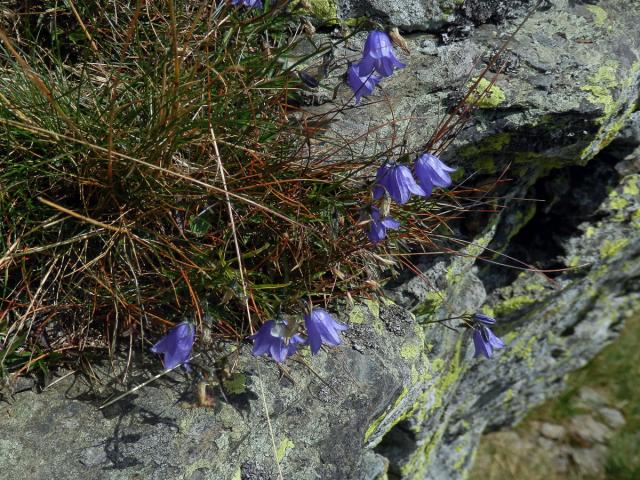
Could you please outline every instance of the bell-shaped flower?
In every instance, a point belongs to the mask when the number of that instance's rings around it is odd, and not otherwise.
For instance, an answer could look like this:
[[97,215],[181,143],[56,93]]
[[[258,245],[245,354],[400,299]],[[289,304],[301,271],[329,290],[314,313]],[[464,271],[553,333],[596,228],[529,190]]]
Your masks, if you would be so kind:
[[425,192],[416,182],[409,168],[402,165],[395,165],[383,164],[377,171],[376,180],[373,189],[373,198],[376,200],[380,199],[386,191],[391,197],[395,201],[399,204],[405,204],[410,198],[412,194],[420,196],[428,196]]
[[496,325],[496,320],[493,318],[487,315],[480,313],[475,313],[473,317],[473,318],[476,322],[480,322],[486,326]]
[[434,155],[427,153],[420,156],[415,160],[414,167],[415,174],[419,184],[424,189],[429,197],[434,187],[440,187],[445,188],[450,186],[452,182],[449,173],[457,169],[449,167]]
[[342,324],[336,321],[333,316],[323,309],[319,308],[314,308],[310,313],[305,315],[304,319],[307,332],[308,340],[312,354],[316,354],[324,343],[333,346],[338,346],[341,342],[340,332],[348,329],[347,325]]
[[263,6],[262,1],[260,0],[232,0],[231,4],[234,6],[242,5],[251,8],[262,8]]
[[386,236],[386,230],[389,229],[397,230],[400,226],[400,222],[389,216],[382,218],[379,209],[372,205],[370,214],[371,220],[369,230],[367,234],[370,241],[375,244],[383,240]]
[[374,75],[372,70],[363,75],[360,64],[355,64],[349,65],[347,72],[347,82],[353,91],[354,92],[356,104],[360,102],[361,98],[370,95],[379,81],[381,80],[381,77]]
[[391,76],[395,68],[404,68],[406,65],[400,62],[395,55],[390,37],[386,33],[379,31],[372,31],[369,34],[364,46],[362,59],[360,63],[360,73],[361,75],[370,73],[375,70],[381,75],[385,77]]
[[179,324],[173,328],[155,344],[151,348],[152,352],[164,355],[163,361],[165,369],[171,369],[182,364],[187,371],[191,371],[188,362],[194,344],[195,336],[195,329],[190,323],[185,321]]
[[263,324],[259,330],[248,338],[253,340],[253,346],[252,353],[255,357],[266,353],[279,363],[285,362],[286,358],[295,353],[299,345],[306,341],[299,335],[295,334],[287,337],[288,327],[286,320],[269,320]]
[[475,357],[482,355],[489,359],[493,354],[493,350],[503,348],[505,345],[503,341],[493,333],[489,327],[482,325],[475,327],[473,334],[473,338],[475,349]]

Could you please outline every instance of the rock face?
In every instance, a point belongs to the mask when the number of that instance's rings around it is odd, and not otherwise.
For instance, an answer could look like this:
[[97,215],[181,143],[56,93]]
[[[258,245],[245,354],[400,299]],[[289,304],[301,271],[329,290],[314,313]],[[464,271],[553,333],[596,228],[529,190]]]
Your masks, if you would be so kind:
[[[489,98],[443,157],[459,167],[457,180],[471,186],[494,181],[511,165],[496,198],[483,200],[499,213],[468,219],[455,234],[468,245],[456,255],[421,262],[422,277],[407,278],[388,286],[390,300],[370,301],[343,312],[340,319],[352,325],[341,348],[294,362],[280,372],[273,363],[250,357],[248,345],[227,357],[228,376],[209,383],[215,402],[212,408],[193,408],[192,387],[179,375],[159,380],[99,412],[97,408],[112,390],[89,388],[82,378],[67,378],[42,393],[22,392],[2,407],[0,462],[3,478],[182,479],[260,479],[293,478],[302,480],[461,479],[473,460],[474,449],[483,432],[518,422],[530,408],[562,388],[564,375],[584,364],[615,336],[625,318],[640,314],[640,144],[636,109],[640,88],[640,12],[631,0],[603,0],[595,4],[559,0],[532,15],[508,49],[505,68]],[[424,144],[441,114],[463,86],[477,56],[496,48],[531,2],[337,0],[340,16],[371,14],[415,32],[407,37],[411,54],[402,58],[409,66],[384,81],[381,101],[338,114],[330,128],[352,139],[379,124],[378,146],[390,144],[394,127],[411,147]],[[429,322],[482,308],[499,318],[498,333],[509,345],[490,360],[474,358],[469,335]],[[495,253],[502,252],[536,268],[556,270],[546,274],[501,267],[486,260],[519,265]],[[353,60],[363,41],[358,36],[337,54]],[[470,26],[462,36],[447,22]],[[338,89],[338,103],[349,99],[346,88]],[[364,141],[354,146],[365,154],[370,147]],[[133,386],[152,374],[127,379]]]

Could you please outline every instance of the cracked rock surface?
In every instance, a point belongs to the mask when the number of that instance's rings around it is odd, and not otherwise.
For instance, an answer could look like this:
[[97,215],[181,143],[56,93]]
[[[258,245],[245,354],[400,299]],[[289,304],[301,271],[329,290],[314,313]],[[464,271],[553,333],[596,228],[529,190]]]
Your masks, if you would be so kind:
[[[155,374],[141,367],[121,385],[91,385],[82,377],[68,376],[40,394],[25,388],[0,404],[0,478],[183,479],[278,479],[322,480],[427,479],[441,480],[464,478],[482,432],[510,425],[563,386],[563,376],[582,366],[615,337],[625,318],[640,314],[640,146],[637,108],[640,86],[640,13],[633,0],[602,0],[596,4],[559,0],[534,13],[509,47],[510,66],[495,82],[499,93],[477,113],[443,158],[459,167],[457,180],[469,184],[495,180],[509,164],[508,179],[499,189],[506,208],[461,227],[460,236],[472,243],[455,256],[419,261],[424,279],[406,277],[388,286],[389,300],[368,301],[338,313],[351,326],[341,347],[289,363],[282,373],[268,360],[251,358],[248,345],[230,356],[228,379],[208,379],[215,402],[211,408],[194,408],[193,387],[178,373],[151,384],[101,411],[96,410],[114,391],[121,392]],[[380,84],[383,88],[359,109],[343,111],[328,128],[352,138],[395,117],[410,146],[424,145],[451,98],[458,95],[476,58],[496,48],[532,2],[338,0],[336,10],[344,17],[371,13],[406,30],[411,55],[399,55],[408,66]],[[496,331],[509,345],[492,359],[474,359],[469,334],[453,332],[427,320],[453,316],[482,308],[500,319]],[[485,247],[511,255],[536,268],[557,270],[547,276],[498,267],[476,257],[493,258]],[[467,35],[445,44],[442,35],[455,23],[472,26]],[[357,35],[338,55],[355,59],[365,37]],[[391,126],[379,130],[378,147],[391,143]],[[338,87],[337,104],[350,99],[346,87]],[[546,437],[562,434],[546,426]],[[364,155],[371,146],[363,141],[359,147]],[[338,73],[326,81],[339,83]],[[531,197],[544,202],[521,201]]]

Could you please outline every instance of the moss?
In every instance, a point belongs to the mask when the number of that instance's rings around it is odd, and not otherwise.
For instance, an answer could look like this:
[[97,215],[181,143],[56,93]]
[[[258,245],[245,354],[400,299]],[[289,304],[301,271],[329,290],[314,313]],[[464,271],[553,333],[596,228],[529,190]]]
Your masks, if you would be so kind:
[[246,376],[241,373],[235,373],[223,381],[224,390],[228,393],[234,395],[238,395],[246,392]]
[[285,437],[280,443],[276,450],[276,457],[278,462],[281,462],[284,458],[288,450],[292,449],[295,445],[294,444],[290,439]]
[[614,240],[605,240],[600,247],[600,258],[605,259],[611,257],[615,255],[630,243],[630,241],[627,237]]
[[602,7],[595,5],[586,5],[587,10],[593,15],[594,24],[597,26],[603,26],[607,23],[608,15],[606,11]]
[[[476,87],[475,93],[469,96],[469,103],[481,108],[495,108],[506,101],[506,96],[503,90],[496,85],[491,86],[491,82],[485,78],[481,78]],[[466,87],[471,88],[478,78],[472,78]]]
[[535,303],[535,299],[529,296],[525,295],[519,295],[508,299],[494,306],[494,310],[496,315],[500,316],[504,316],[512,313],[530,304]]

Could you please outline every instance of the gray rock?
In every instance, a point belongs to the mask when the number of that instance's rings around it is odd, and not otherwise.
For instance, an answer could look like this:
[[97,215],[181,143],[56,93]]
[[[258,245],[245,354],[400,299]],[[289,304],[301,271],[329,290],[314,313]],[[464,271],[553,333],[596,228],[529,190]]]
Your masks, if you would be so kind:
[[601,446],[598,447],[590,448],[576,448],[571,450],[571,457],[578,471],[582,475],[600,478],[604,475],[604,465],[606,457],[606,450]]
[[590,415],[577,415],[571,418],[569,429],[570,434],[579,441],[587,445],[593,445],[599,443],[604,443],[613,433],[607,426],[597,421]]
[[567,432],[565,427],[561,425],[554,424],[546,422],[542,422],[539,427],[539,433],[548,439],[555,440],[561,440],[565,437]]
[[576,404],[577,407],[595,408],[603,406],[608,404],[608,400],[603,394],[592,388],[588,386],[584,386],[579,389],[578,395],[578,400]]
[[619,430],[626,424],[626,420],[622,413],[618,410],[612,408],[606,407],[601,407],[598,411],[603,421],[611,428],[615,430]]
[[[18,392],[12,404],[1,404],[0,459],[5,477],[51,478],[262,479],[289,478],[304,480],[371,480],[380,475],[433,480],[462,478],[472,462],[473,452],[483,432],[515,424],[532,408],[562,389],[565,375],[582,366],[616,336],[623,321],[640,312],[640,240],[637,215],[640,160],[627,151],[624,159],[598,154],[613,141],[631,114],[640,90],[640,13],[629,0],[602,0],[596,5],[558,0],[548,9],[536,12],[510,45],[519,65],[497,78],[496,93],[480,108],[442,157],[459,168],[457,181],[473,188],[507,178],[479,209],[497,209],[496,214],[472,213],[454,234],[471,244],[448,244],[457,254],[416,261],[423,276],[387,285],[396,305],[376,299],[339,314],[353,326],[340,347],[287,365],[284,376],[273,363],[251,357],[248,344],[242,347],[232,366],[244,379],[244,392],[216,397],[214,409],[190,408],[178,399],[189,398],[193,385],[175,373],[98,412],[97,407],[114,391],[97,389],[71,376],[43,393]],[[406,149],[417,153],[426,144],[440,117],[459,96],[477,57],[496,48],[514,26],[509,17],[520,17],[528,2],[516,2],[517,9],[505,12],[506,1],[475,2],[433,1],[406,3],[385,0],[339,1],[338,12],[345,17],[371,14],[411,30],[433,28],[437,31],[407,36],[411,55],[399,54],[408,66],[383,82],[361,109],[346,108],[336,113],[327,133],[361,140],[352,142],[350,153],[336,152],[335,161],[399,146],[389,139],[406,136]],[[433,321],[481,309],[493,311],[499,320],[495,330],[508,344],[490,359],[475,358],[469,332],[454,332]],[[437,55],[418,51],[423,40],[434,40],[433,33],[455,35],[442,26],[451,19],[468,19],[476,25],[457,41],[437,47]],[[574,427],[583,441],[605,441],[610,428],[590,417]],[[496,269],[486,260],[505,263],[507,258],[492,256],[501,251],[538,268],[553,269],[550,275],[514,269]],[[326,80],[329,87],[339,86],[336,104],[320,105],[314,112],[320,114],[345,105],[351,95],[337,70]],[[335,51],[338,62],[357,58],[365,35],[359,35]],[[570,458],[585,471],[602,468],[588,463],[601,448],[574,450]],[[533,440],[513,438],[523,450],[537,448]],[[139,371],[139,383],[156,372]],[[545,195],[546,202],[521,201]]]

